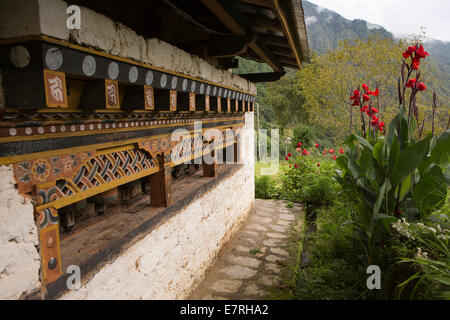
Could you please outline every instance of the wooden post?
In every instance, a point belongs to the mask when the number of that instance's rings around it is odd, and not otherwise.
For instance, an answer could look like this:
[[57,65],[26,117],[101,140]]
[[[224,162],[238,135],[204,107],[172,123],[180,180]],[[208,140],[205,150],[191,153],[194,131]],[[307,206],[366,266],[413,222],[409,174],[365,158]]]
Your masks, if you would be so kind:
[[168,162],[166,164],[164,153],[157,156],[159,167],[159,172],[149,176],[149,180],[150,192],[151,205],[157,207],[166,207],[170,206],[172,201],[171,196],[171,171],[170,166]]
[[[210,157],[209,162],[213,159],[213,163],[209,164],[205,162],[205,156],[202,157],[203,176],[206,177],[216,177],[218,173],[217,156],[216,152],[214,148],[213,147],[210,153]],[[210,145],[211,147],[211,142]]]
[[234,149],[234,161],[236,164],[240,164],[242,160],[241,156],[240,143],[240,137],[238,136],[236,137],[236,141],[233,145]]

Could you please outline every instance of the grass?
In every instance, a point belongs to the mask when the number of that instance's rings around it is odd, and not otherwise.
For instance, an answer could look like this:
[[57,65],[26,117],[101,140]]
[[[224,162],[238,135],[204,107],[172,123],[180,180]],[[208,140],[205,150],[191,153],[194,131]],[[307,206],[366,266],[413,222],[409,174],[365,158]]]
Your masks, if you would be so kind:
[[358,259],[358,255],[361,254],[358,244],[353,240],[352,226],[345,223],[352,213],[352,202],[335,201],[331,207],[319,209],[316,222],[317,228],[316,233],[293,229],[290,238],[288,251],[291,257],[288,264],[282,267],[282,286],[271,290],[271,299],[296,300],[322,300],[359,299],[364,291],[367,277]]

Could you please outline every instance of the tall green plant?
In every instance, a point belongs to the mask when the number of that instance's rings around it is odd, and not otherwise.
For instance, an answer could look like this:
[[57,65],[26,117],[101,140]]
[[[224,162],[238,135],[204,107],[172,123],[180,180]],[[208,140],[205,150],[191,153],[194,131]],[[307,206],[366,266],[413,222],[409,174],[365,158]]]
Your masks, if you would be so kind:
[[[358,218],[354,221],[359,240],[365,252],[365,261],[368,265],[377,264],[383,269],[387,269],[387,261],[385,253],[385,242],[390,236],[390,223],[403,216],[409,219],[424,219],[444,204],[447,193],[447,182],[444,175],[443,168],[448,165],[450,156],[450,130],[445,131],[437,138],[433,131],[422,139],[424,122],[419,125],[419,110],[415,102],[418,94],[427,88],[420,80],[420,59],[424,59],[428,54],[422,46],[416,45],[403,52],[402,73],[398,81],[399,110],[397,114],[392,120],[385,135],[377,137],[376,130],[385,132],[384,126],[380,126],[379,120],[365,123],[363,114],[361,118],[363,136],[352,134],[345,142],[346,147],[345,154],[336,159],[341,170],[339,176],[340,182],[353,189],[359,200]],[[353,106],[359,106],[361,113],[367,112],[362,105],[370,95],[368,87],[363,86],[365,94],[361,95],[358,88],[351,97]],[[436,95],[433,104],[436,109]]]

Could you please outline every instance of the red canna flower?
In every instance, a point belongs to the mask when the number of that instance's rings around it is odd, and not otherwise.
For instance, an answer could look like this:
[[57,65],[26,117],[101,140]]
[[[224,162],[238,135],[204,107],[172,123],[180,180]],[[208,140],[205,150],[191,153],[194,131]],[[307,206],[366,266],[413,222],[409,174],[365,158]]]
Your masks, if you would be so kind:
[[296,164],[294,166],[295,168],[299,168],[297,167],[300,165]]
[[352,104],[351,106],[359,106],[360,104],[360,103],[359,99],[355,99]]
[[320,167],[321,166],[320,163],[317,163],[317,167]]
[[288,153],[288,156],[291,157],[293,155],[290,153]]
[[416,46],[411,46],[403,53],[403,57],[406,59],[412,55],[417,50]]
[[323,155],[326,155],[327,153],[327,151],[324,151]]
[[289,157],[285,157],[286,161],[290,160],[289,159]]
[[308,153],[308,152],[305,148],[302,152],[303,155],[307,155]]
[[372,116],[372,115],[377,113],[378,111],[378,109],[373,107],[372,108],[367,110],[367,114],[368,116]]
[[379,89],[377,88],[373,93],[372,91],[372,95],[375,96],[379,96]]
[[337,156],[333,156],[332,159],[335,160],[337,159]]
[[344,151],[341,147],[341,149],[339,149],[339,153],[342,154],[344,153]]
[[407,88],[411,88],[415,86],[416,80],[417,79],[409,79],[409,80],[406,85]]
[[316,142],[315,147],[318,148],[319,146],[318,142],[317,144]]
[[334,149],[330,149],[329,152],[329,153],[333,154],[334,153]]
[[411,66],[412,70],[418,70],[420,66],[420,57],[416,55],[415,55],[413,59],[412,60],[412,64]]
[[426,85],[423,83],[419,83],[417,87],[419,89],[417,90],[423,91],[427,89]]
[[417,57],[425,59],[424,58],[428,55],[429,57],[429,53],[428,52],[424,50],[423,46],[421,45],[417,50],[415,53],[415,56],[419,56]]
[[365,94],[363,96],[364,101],[370,101],[370,99],[369,95]]
[[297,147],[301,147],[302,145],[301,141],[300,143],[299,141],[297,144]]

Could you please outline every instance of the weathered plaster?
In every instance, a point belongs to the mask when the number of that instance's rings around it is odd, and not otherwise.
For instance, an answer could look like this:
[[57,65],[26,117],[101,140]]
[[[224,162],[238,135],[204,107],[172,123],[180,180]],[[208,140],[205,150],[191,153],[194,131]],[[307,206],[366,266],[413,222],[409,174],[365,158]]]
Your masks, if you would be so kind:
[[45,34],[57,38],[67,40],[69,35],[69,31],[66,26],[66,12],[67,6],[66,2],[59,0],[15,0],[13,1],[0,1],[0,38],[14,38],[33,35]]
[[0,299],[19,299],[23,294],[27,294],[40,287],[40,280],[39,276],[40,266],[40,258],[37,247],[38,245],[37,227],[34,221],[33,214],[34,210],[30,201],[19,194],[15,187],[15,181],[13,175],[12,166],[0,166],[0,273]]

